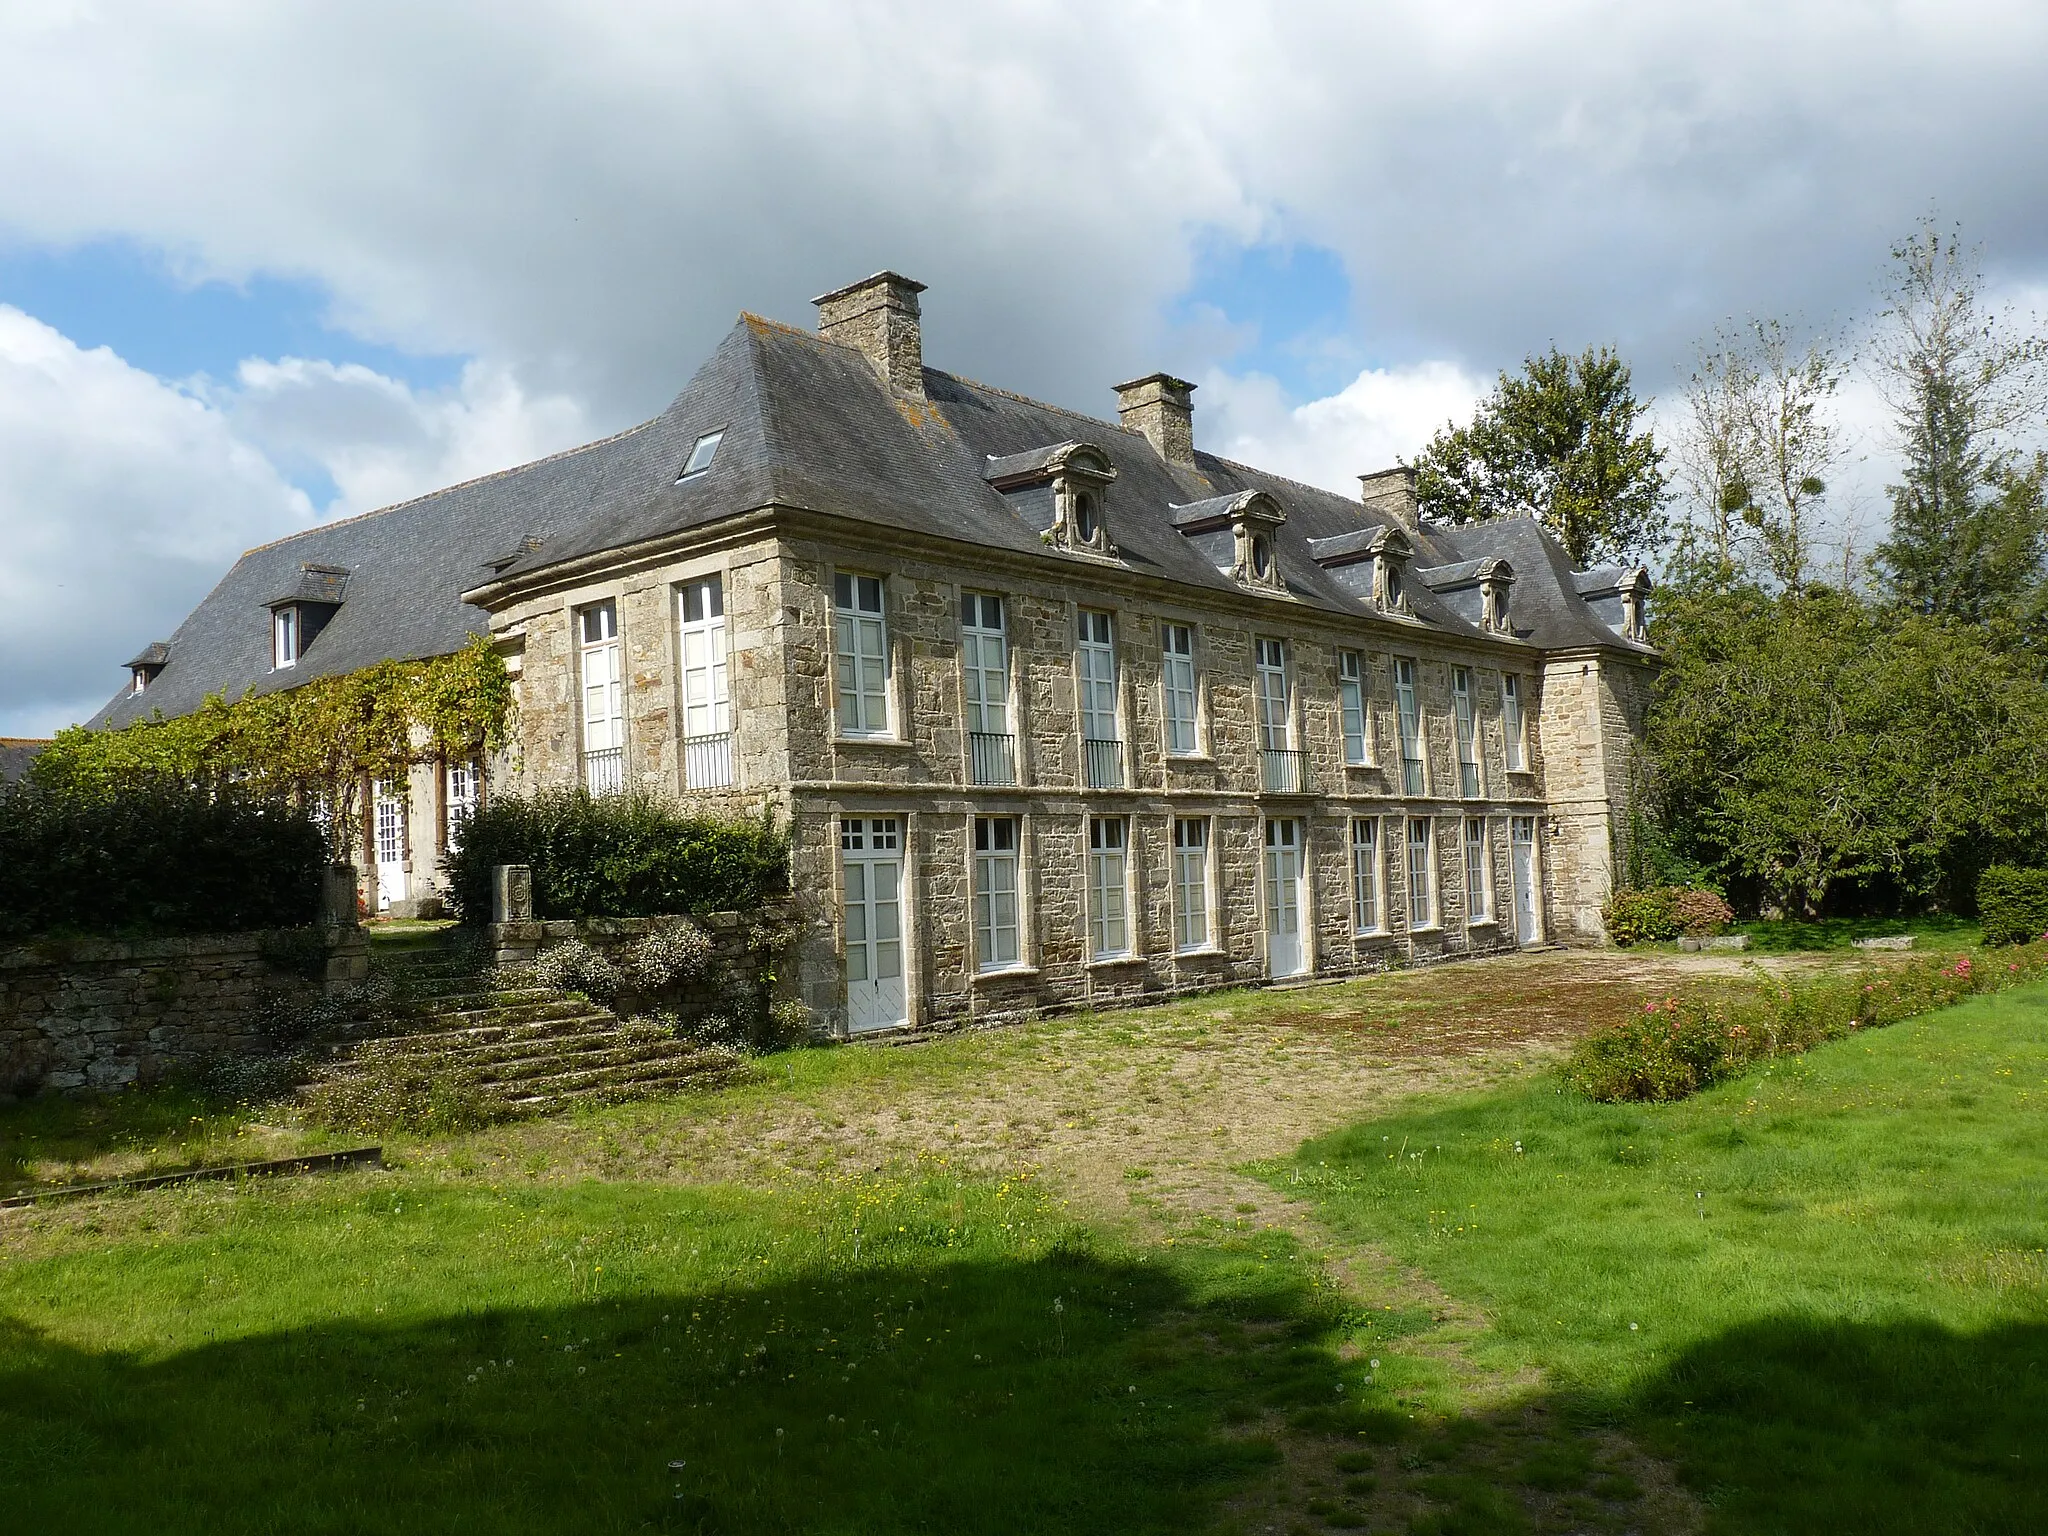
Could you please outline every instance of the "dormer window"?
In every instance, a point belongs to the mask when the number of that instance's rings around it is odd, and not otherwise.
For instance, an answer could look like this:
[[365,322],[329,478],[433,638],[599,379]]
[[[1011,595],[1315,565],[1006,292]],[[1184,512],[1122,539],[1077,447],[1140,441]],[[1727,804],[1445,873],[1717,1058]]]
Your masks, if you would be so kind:
[[144,692],[156,679],[168,662],[169,649],[166,642],[153,642],[127,664],[131,674],[131,693],[138,694]]
[[1610,566],[1574,574],[1574,586],[1597,620],[1625,641],[1647,645],[1647,607],[1652,584],[1646,568],[1640,565],[1632,568]]
[[1414,548],[1402,527],[1391,523],[1379,527],[1361,528],[1343,534],[1309,541],[1309,552],[1319,565],[1331,572],[1349,590],[1380,613],[1405,616],[1412,614],[1407,591],[1407,566]]
[[301,619],[298,607],[282,607],[273,612],[273,668],[280,669],[294,666],[299,658],[301,647]]
[[680,483],[704,472],[710,468],[723,435],[723,428],[703,435],[697,439],[676,483]]
[[1623,633],[1626,639],[1640,643],[1647,643],[1647,600],[1651,584],[1646,569],[1636,567],[1622,591]]
[[1119,473],[1101,449],[1071,439],[1049,447],[988,459],[983,477],[1049,546],[1060,550],[1116,558],[1118,551],[1108,532],[1103,494]]
[[1239,584],[1257,590],[1283,594],[1286,589],[1279,566],[1276,545],[1276,533],[1287,517],[1275,498],[1261,491],[1241,491],[1171,508],[1174,526],[1223,573]]

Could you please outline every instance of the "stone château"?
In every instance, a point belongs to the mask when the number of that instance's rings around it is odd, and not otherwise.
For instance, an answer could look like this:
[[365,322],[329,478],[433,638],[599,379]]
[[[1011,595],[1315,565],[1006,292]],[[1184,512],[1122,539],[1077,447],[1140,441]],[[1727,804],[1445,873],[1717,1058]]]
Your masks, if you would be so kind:
[[792,825],[796,887],[811,914],[800,978],[805,1000],[842,1033],[932,1024],[1596,938],[1653,657],[1643,632],[1649,581],[1642,568],[1579,571],[1534,520],[1446,528],[1420,523],[1407,469],[1363,474],[1357,501],[1219,458],[1197,447],[1191,384],[1159,372],[1118,386],[1115,424],[927,368],[921,353],[919,283],[885,272],[819,298],[815,334],[744,314],[675,401],[652,421],[594,444],[249,551],[170,639],[143,649],[101,726],[397,658],[445,654],[487,631],[517,678],[517,744],[499,762],[431,764],[370,794],[364,830],[367,898],[405,912],[435,895],[439,857],[481,795],[547,784],[649,792],[719,811],[774,805]]

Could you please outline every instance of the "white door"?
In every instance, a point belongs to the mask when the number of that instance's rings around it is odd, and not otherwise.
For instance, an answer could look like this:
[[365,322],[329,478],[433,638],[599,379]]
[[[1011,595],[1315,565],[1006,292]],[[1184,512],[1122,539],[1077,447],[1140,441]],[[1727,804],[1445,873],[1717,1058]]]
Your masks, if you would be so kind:
[[904,973],[901,916],[901,826],[897,818],[846,817],[841,823],[844,903],[842,928],[850,1030],[857,1033],[901,1026],[907,1022],[907,996]]
[[1533,944],[1541,938],[1536,899],[1535,856],[1535,818],[1527,816],[1518,816],[1511,819],[1511,855],[1516,934],[1518,944]]
[[1270,976],[1281,977],[1300,975],[1307,966],[1301,931],[1301,859],[1300,822],[1292,819],[1268,820],[1265,830],[1266,933]]
[[378,882],[378,907],[380,911],[388,909],[393,902],[406,900],[406,873],[404,863],[404,803],[387,780],[376,784],[373,800],[374,833]]

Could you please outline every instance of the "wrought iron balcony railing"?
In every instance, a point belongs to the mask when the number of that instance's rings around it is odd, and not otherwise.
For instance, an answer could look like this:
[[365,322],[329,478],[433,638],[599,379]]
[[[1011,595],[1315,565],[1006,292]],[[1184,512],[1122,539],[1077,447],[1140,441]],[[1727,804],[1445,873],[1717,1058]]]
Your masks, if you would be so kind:
[[727,731],[684,737],[685,782],[688,789],[714,789],[731,787],[736,783],[733,732]]
[[1121,740],[1088,738],[1083,741],[1085,760],[1085,784],[1091,788],[1121,788],[1124,784],[1124,766]]
[[1015,737],[1010,733],[969,732],[970,762],[973,784],[980,786],[997,786],[1014,785],[1018,782]]
[[1264,749],[1261,754],[1262,768],[1262,788],[1269,793],[1305,793],[1310,785],[1309,753],[1298,750]]
[[623,748],[618,748],[586,750],[584,761],[586,789],[593,795],[619,793],[623,788]]

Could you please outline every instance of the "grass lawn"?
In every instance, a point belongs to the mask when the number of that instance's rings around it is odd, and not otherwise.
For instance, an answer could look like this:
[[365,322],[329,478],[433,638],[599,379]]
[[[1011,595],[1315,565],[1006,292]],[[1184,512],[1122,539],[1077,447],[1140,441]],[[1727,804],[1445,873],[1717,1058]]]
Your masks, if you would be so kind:
[[[1544,1401],[1564,1418],[1622,1426],[1650,1449],[1674,1459],[1706,1507],[1710,1530],[1754,1532],[2036,1532],[2048,1529],[2048,988],[2033,986],[1835,1044],[1675,1106],[1602,1106],[1562,1096],[1552,1080],[1431,1103],[1316,1140],[1267,1175],[1290,1192],[1308,1195],[1339,1234],[1388,1252],[1487,1317],[1460,1348],[1495,1373],[1541,1371]],[[1553,1465],[1528,1475],[1573,1478]]]
[[1241,1484],[1276,1460],[1268,1421],[1353,1433],[1369,1420],[1343,1408],[1343,1365],[1319,1343],[1334,1323],[1333,1303],[1277,1235],[1186,1251],[1142,1252],[1089,1232],[1028,1181],[965,1184],[935,1172],[770,1192],[589,1183],[547,1189],[369,1175],[252,1190],[134,1198],[46,1229],[0,1264],[0,1500],[11,1528],[56,1532],[625,1531],[1183,1531],[1210,1525]]
[[1982,945],[1982,928],[1974,919],[1944,914],[1907,918],[1827,918],[1811,921],[1787,920],[1742,922],[1734,925],[1731,931],[1750,935],[1750,953],[1780,955],[1848,950],[1859,939],[1914,935],[1918,951],[1970,950]]

